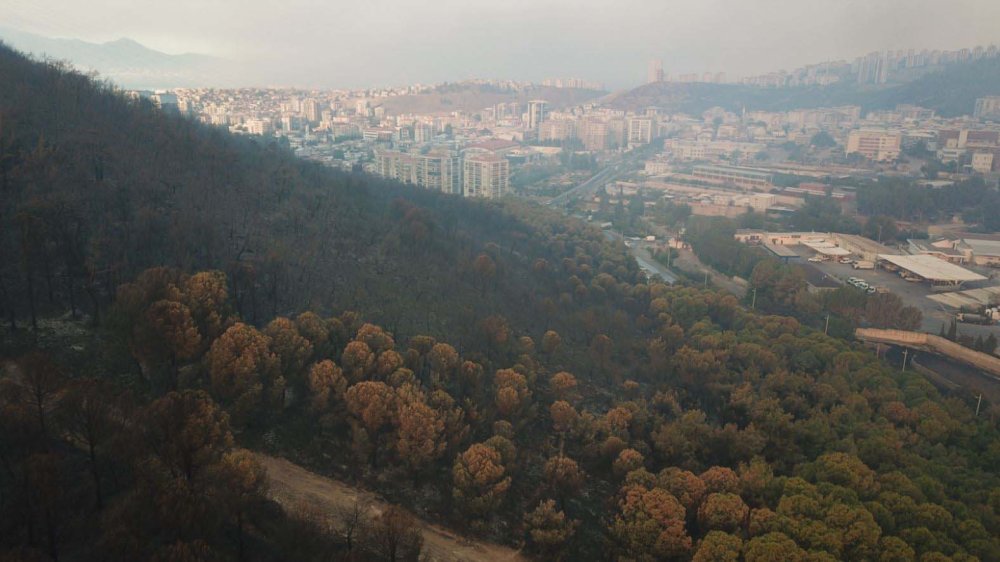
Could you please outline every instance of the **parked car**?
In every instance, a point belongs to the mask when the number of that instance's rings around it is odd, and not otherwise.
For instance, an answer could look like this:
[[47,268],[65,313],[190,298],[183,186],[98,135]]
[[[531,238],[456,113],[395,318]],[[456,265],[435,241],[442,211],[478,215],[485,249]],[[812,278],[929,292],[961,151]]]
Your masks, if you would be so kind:
[[839,259],[839,263],[844,264],[852,264],[854,260],[852,258],[848,257],[843,257]]

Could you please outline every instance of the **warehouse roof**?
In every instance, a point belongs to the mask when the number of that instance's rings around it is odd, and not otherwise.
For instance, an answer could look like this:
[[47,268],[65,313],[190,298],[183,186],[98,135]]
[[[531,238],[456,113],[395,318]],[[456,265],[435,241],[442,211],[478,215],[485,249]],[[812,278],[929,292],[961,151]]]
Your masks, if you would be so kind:
[[803,241],[802,244],[821,254],[831,256],[846,256],[851,254],[851,252],[845,249],[828,242],[817,242]]
[[796,258],[800,256],[797,253],[789,248],[783,245],[767,244],[763,244],[765,248],[775,255],[781,258]]
[[984,276],[930,255],[881,255],[880,258],[923,278],[930,281],[945,281],[956,282],[986,280]]

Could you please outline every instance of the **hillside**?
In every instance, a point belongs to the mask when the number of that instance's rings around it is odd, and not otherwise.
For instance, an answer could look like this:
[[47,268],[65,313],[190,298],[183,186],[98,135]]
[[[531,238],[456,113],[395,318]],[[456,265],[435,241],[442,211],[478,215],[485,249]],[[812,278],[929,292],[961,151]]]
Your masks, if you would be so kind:
[[933,109],[943,116],[950,117],[971,113],[976,98],[1000,92],[1000,57],[967,63],[950,65],[939,71],[922,75],[907,83],[883,86],[862,86],[852,83],[840,83],[828,86],[768,88],[731,84],[687,83],[652,83],[608,96],[604,101],[616,108],[630,110],[641,109],[648,106],[658,106],[669,112],[680,112],[695,115],[716,106],[737,112],[743,110],[785,111],[802,108],[827,107],[841,105],[859,105],[866,109],[882,109],[894,107],[898,104],[914,104]]
[[454,111],[474,112],[501,103],[519,102],[524,107],[528,100],[538,99],[547,100],[550,108],[559,109],[593,101],[606,93],[595,90],[538,86],[519,91],[510,90],[506,91],[491,87],[470,83],[458,83],[432,92],[392,97],[385,100],[382,105],[390,115],[418,113],[423,114],[446,113]]
[[[0,133],[5,197],[0,205],[0,247],[9,259],[0,264],[0,307],[3,317],[28,319],[46,309],[72,307],[99,318],[118,285],[150,266],[223,269],[236,284],[237,312],[258,324],[279,314],[309,308],[323,313],[353,309],[401,334],[466,334],[455,343],[470,345],[479,337],[478,323],[500,313],[514,330],[540,332],[539,310],[522,307],[527,294],[539,302],[558,299],[563,289],[539,282],[533,270],[535,258],[561,259],[539,244],[551,234],[539,235],[539,226],[527,223],[499,206],[404,187],[369,176],[343,174],[295,160],[291,154],[260,139],[234,137],[180,118],[164,117],[147,104],[130,101],[75,75],[34,63],[4,48],[0,53],[0,75],[21,77],[0,82]],[[597,254],[609,251],[596,231],[586,252]],[[633,275],[638,269],[619,250],[616,260]],[[556,321],[551,325],[573,334],[572,323]],[[581,227],[557,223],[554,229],[572,231]],[[19,236],[20,225],[28,226],[28,238]],[[476,259],[483,255],[482,265],[487,271],[476,270]]]
[[[593,228],[535,206],[513,202],[477,203],[298,162],[282,148],[171,117],[76,74],[0,49],[0,293],[5,321],[0,345],[0,560],[413,560],[452,543],[422,536],[422,521],[456,529],[541,560],[1000,560],[1000,406],[959,389],[944,395],[913,369],[890,365],[853,340],[835,337],[856,321],[886,322],[906,312],[895,295],[866,296],[849,289],[811,296],[800,272],[766,256],[747,256],[723,218],[692,224],[693,243],[714,261],[747,266],[756,297],[752,311],[736,297],[697,284],[672,286],[642,278],[632,258]],[[339,494],[323,476],[379,493],[381,513],[313,495]],[[837,310],[854,318],[831,323],[829,336],[813,327]],[[287,459],[305,470],[273,463],[258,454]]]

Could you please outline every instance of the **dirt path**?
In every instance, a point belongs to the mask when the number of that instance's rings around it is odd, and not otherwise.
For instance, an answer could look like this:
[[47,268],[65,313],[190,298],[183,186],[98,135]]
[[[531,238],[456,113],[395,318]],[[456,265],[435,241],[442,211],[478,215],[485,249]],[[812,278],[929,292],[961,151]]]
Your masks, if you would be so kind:
[[[352,507],[356,500],[372,513],[379,513],[388,504],[372,493],[330,478],[313,473],[285,459],[254,453],[257,460],[264,466],[270,478],[270,496],[282,506],[295,508],[304,505],[329,513]],[[510,548],[486,542],[467,539],[442,527],[421,520],[420,524],[424,538],[423,556],[428,560],[446,562],[475,561],[524,561],[519,552]]]

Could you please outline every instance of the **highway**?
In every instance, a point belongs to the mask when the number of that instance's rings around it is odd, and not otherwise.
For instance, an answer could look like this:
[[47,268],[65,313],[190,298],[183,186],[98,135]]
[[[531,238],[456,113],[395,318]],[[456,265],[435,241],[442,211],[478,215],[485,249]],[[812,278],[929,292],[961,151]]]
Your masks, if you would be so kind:
[[624,163],[620,162],[605,168],[584,182],[549,200],[545,205],[554,206],[562,206],[567,204],[579,197],[590,196],[594,194],[598,188],[603,186],[626,168]]

